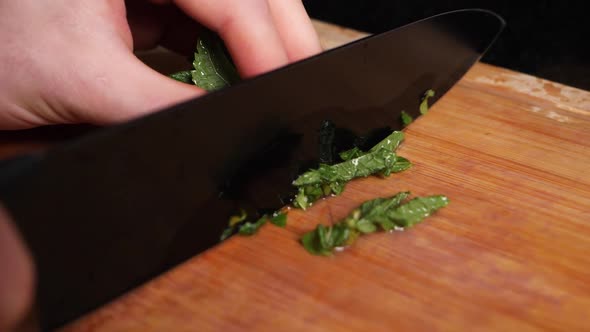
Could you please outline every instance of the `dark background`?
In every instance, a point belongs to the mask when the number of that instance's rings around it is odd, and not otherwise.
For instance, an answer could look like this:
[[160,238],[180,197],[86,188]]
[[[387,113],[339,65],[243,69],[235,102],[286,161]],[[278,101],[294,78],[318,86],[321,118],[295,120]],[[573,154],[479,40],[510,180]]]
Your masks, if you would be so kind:
[[527,73],[587,90],[590,90],[590,27],[587,6],[584,1],[552,0],[526,1],[508,0],[484,1],[445,0],[431,1],[420,0],[410,1],[386,0],[304,0],[308,13],[315,18],[366,32],[377,33],[446,11],[467,8],[480,8],[489,9],[501,15],[507,22],[507,26],[500,38],[484,58],[484,62]]

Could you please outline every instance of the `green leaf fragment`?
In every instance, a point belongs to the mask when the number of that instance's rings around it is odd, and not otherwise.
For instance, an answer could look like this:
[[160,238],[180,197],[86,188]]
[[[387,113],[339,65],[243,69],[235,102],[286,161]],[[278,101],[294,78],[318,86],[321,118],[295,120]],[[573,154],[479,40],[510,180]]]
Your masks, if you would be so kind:
[[253,235],[268,221],[277,226],[282,227],[286,227],[287,217],[286,213],[278,212],[273,213],[271,217],[266,214],[259,218],[256,222],[252,222],[246,221],[247,217],[247,213],[243,210],[240,210],[240,213],[231,217],[230,217],[227,228],[223,232],[220,238],[221,242],[222,241],[228,238],[237,231],[238,234],[243,235]]
[[404,133],[400,131],[393,131],[391,134],[384,139],[369,150],[369,154],[370,153],[377,151],[381,149],[385,149],[393,151],[396,151],[399,146],[403,141],[405,137]]
[[316,201],[322,197],[328,195],[324,189],[330,189],[330,186],[325,187],[320,184],[313,184],[298,188],[298,193],[295,198],[293,203],[296,208],[300,208],[305,210],[309,207]]
[[362,233],[366,234],[375,232],[377,230],[377,226],[371,221],[367,219],[360,219],[356,224],[356,229],[361,233]]
[[234,84],[240,80],[240,78],[232,61],[227,55],[225,47],[220,37],[212,32],[207,30],[203,31],[197,42],[196,52],[194,53],[193,70],[182,71],[169,75],[169,77],[178,81],[189,84],[193,84],[208,91],[217,90]]
[[396,161],[394,165],[392,166],[391,171],[393,173],[398,173],[404,171],[408,169],[412,166],[411,162],[407,159],[398,155],[397,157],[396,155]]
[[270,222],[275,225],[281,227],[285,227],[287,222],[287,214],[283,213],[278,213],[276,211],[270,219]]
[[441,195],[415,198],[403,204],[410,192],[401,192],[389,198],[378,198],[364,203],[339,222],[329,227],[318,225],[316,229],[307,233],[302,237],[301,241],[307,251],[316,255],[330,255],[335,248],[352,244],[358,236],[375,232],[380,228],[386,231],[396,228],[412,226],[448,204],[448,199]]
[[332,250],[330,249],[323,249],[320,244],[318,232],[314,231],[313,232],[309,232],[303,235],[301,242],[305,249],[310,253],[314,255],[330,255]]
[[255,222],[254,223],[248,222],[245,223],[240,226],[239,227],[238,233],[241,235],[252,235],[254,234],[267,222],[268,218],[265,214]]
[[220,241],[223,241],[230,237],[234,232],[237,226],[238,226],[245,221],[247,217],[247,213],[244,209],[240,209],[239,213],[230,217],[228,223],[228,227],[225,229],[220,237]]
[[427,113],[429,108],[428,102],[429,98],[431,98],[435,96],[435,91],[431,89],[428,89],[424,94],[421,100],[421,102],[419,108],[421,114],[423,115]]
[[231,216],[228,223],[230,227],[233,227],[242,222],[246,220],[247,216],[247,212],[245,210],[241,209],[238,215],[235,215]]
[[405,111],[402,111],[401,114],[401,119],[403,127],[406,127],[413,122],[413,117]]
[[448,205],[449,201],[446,196],[436,195],[437,196],[418,197],[411,200],[407,203],[387,212],[387,218],[391,220],[399,227],[410,227],[421,221],[437,210]]
[[191,73],[194,84],[208,91],[214,91],[234,84],[240,80],[239,76],[232,62],[226,55],[223,43],[219,37],[211,32],[206,31],[202,34],[197,43],[197,47],[193,64],[194,69]]
[[229,227],[225,229],[220,237],[220,241],[223,241],[230,237],[233,233],[234,229],[231,227]]
[[353,148],[339,153],[340,158],[344,161],[347,161],[351,159],[357,158],[364,154],[364,152],[357,147],[355,147]]
[[189,84],[193,85],[192,76],[192,71],[188,70],[186,71],[182,71],[169,75],[169,77],[178,81]]
[[363,152],[358,148],[354,148],[343,152],[339,156],[346,161],[332,165],[321,164],[318,168],[306,172],[299,176],[293,183],[294,186],[299,187],[298,193],[294,200],[294,206],[305,210],[320,198],[331,195],[339,195],[344,189],[346,183],[355,178],[366,177],[370,175],[378,174],[384,176],[388,176],[392,173],[400,172],[409,168],[411,164],[406,158],[398,157],[394,152],[404,140],[404,134],[399,131],[394,131],[384,139],[373,147],[367,152]]
[[299,187],[303,186],[327,183],[336,182],[347,182],[358,177],[365,177],[369,175],[381,172],[391,168],[395,162],[396,156],[394,152],[382,149],[374,153],[370,153],[332,166],[326,165],[322,165],[317,169],[308,171],[297,178],[293,184]]
[[349,238],[350,230],[344,225],[338,224],[330,226],[326,226],[319,224],[316,229],[303,235],[301,242],[305,249],[312,254],[317,255],[330,255],[334,249],[334,248],[344,246]]

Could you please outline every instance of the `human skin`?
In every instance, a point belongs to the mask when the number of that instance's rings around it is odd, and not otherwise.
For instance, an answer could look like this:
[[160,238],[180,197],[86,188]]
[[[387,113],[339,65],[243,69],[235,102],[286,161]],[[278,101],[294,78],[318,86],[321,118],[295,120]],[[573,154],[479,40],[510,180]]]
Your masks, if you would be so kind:
[[[160,44],[174,48],[180,38],[187,40],[198,27],[187,29],[186,20],[178,18],[182,12],[195,21],[218,33],[224,40],[242,76],[251,77],[314,54],[320,51],[319,41],[300,0],[178,0],[174,1],[120,0],[98,0],[80,1],[58,0],[0,0],[0,39],[2,43],[0,60],[0,129],[19,129],[59,123],[81,123],[108,124],[127,120],[205,93],[200,89],[174,81],[152,70],[134,56],[133,49],[148,48]],[[185,24],[184,31],[179,29],[180,24]],[[174,12],[175,6],[183,10]]]

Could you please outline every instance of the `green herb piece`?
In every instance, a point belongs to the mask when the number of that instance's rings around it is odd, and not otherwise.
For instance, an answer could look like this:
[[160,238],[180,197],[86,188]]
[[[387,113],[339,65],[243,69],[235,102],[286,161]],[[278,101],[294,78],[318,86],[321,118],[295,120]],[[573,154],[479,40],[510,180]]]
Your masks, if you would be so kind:
[[394,173],[398,173],[404,171],[408,169],[412,166],[411,162],[407,159],[398,155],[396,158],[396,161],[391,170],[393,174]]
[[421,102],[419,108],[421,114],[423,115],[427,113],[429,108],[428,102],[429,98],[431,98],[435,96],[435,91],[431,89],[430,89],[428,90],[427,90],[421,100]]
[[220,237],[220,241],[223,241],[230,237],[233,233],[235,228],[229,227],[225,229]]
[[314,202],[323,197],[331,195],[339,195],[344,189],[345,184],[352,179],[377,174],[388,177],[391,173],[400,172],[409,168],[411,164],[408,160],[402,157],[398,157],[394,152],[404,139],[404,133],[395,131],[373,147],[366,154],[356,147],[341,154],[341,158],[346,161],[333,165],[328,165],[322,164],[316,169],[304,173],[297,178],[293,183],[294,186],[299,187],[298,193],[294,200],[294,206],[305,210]]
[[240,213],[236,215],[230,217],[227,228],[225,229],[220,238],[222,242],[236,232],[241,235],[253,235],[268,221],[277,226],[281,227],[285,227],[287,222],[287,214],[278,211],[273,213],[271,217],[266,214],[259,218],[256,222],[252,222],[246,221],[247,217],[247,213],[243,210],[240,210]]
[[331,195],[332,194],[337,195],[342,192],[346,183],[354,178],[363,177],[379,173],[386,176],[396,169],[394,166],[396,159],[396,153],[384,149],[371,153],[337,164],[331,166],[327,165],[322,165],[317,169],[308,171],[296,179],[293,184],[300,188],[294,202],[295,207],[305,209],[322,197]]
[[448,205],[449,201],[446,196],[436,195],[437,196],[419,197],[413,199],[407,203],[387,212],[387,218],[391,220],[397,227],[410,227],[421,221],[437,210]]
[[248,222],[245,223],[239,226],[238,234],[242,235],[252,235],[254,234],[267,222],[268,218],[265,214],[255,222],[254,223]]
[[171,78],[184,83],[193,84],[208,91],[214,91],[234,84],[240,80],[240,78],[234,64],[228,56],[223,42],[220,37],[211,31],[205,30],[201,35],[197,41],[197,45],[193,63],[194,70],[181,71],[168,76]]
[[246,220],[247,216],[247,212],[245,210],[241,209],[238,215],[231,216],[228,223],[230,227],[233,227]]
[[404,140],[404,136],[403,132],[398,131],[394,131],[387,137],[371,148],[368,152],[364,152],[357,147],[341,152],[339,155],[342,160],[347,161],[352,159],[357,158],[368,153],[376,152],[380,149],[386,149],[391,151],[395,151]]
[[187,71],[183,71],[179,72],[169,75],[169,77],[178,81],[189,84],[193,85],[192,78],[192,71],[188,70]]
[[230,237],[234,232],[237,227],[241,224],[244,223],[247,217],[247,213],[244,209],[240,209],[239,214],[231,216],[229,219],[228,223],[228,227],[224,230],[220,238],[221,241],[223,241]]
[[314,230],[303,235],[301,241],[305,249],[313,255],[330,255],[335,248],[350,245],[362,234],[374,233],[380,228],[387,231],[397,228],[410,227],[421,221],[428,216],[448,204],[448,199],[442,195],[415,198],[403,204],[410,192],[401,192],[389,198],[379,198],[365,202],[349,214],[346,218],[331,226],[318,225]]
[[287,222],[287,214],[280,212],[275,212],[270,219],[270,222],[275,225],[281,227],[285,227]]
[[363,231],[357,228],[365,222],[373,224],[376,231],[376,225],[380,225],[382,229],[387,230],[394,229],[395,225],[386,215],[387,212],[400,206],[401,202],[409,196],[410,192],[401,192],[389,198],[379,198],[365,202],[358,208],[349,214],[350,215],[343,220],[350,228],[355,228],[361,232]]
[[360,149],[358,147],[354,147],[354,148],[339,153],[339,157],[344,161],[347,161],[352,159],[357,158],[364,154],[364,152]]
[[325,226],[320,224],[314,231],[306,233],[301,239],[302,244],[307,251],[315,255],[330,255],[334,249],[345,245],[350,235],[350,230],[343,224],[338,224],[330,226]]
[[413,117],[405,111],[402,111],[401,114],[401,119],[403,127],[406,127],[413,122]]
[[222,40],[215,34],[208,31],[202,33],[197,43],[197,48],[193,65],[195,69],[192,72],[192,81],[198,86],[208,91],[217,90],[235,83],[240,80],[239,76],[232,62],[226,55],[225,49]]
[[404,139],[404,133],[400,131],[393,131],[391,134],[384,139],[369,150],[369,153],[374,152],[380,149],[386,149],[391,151],[395,151],[403,141]]

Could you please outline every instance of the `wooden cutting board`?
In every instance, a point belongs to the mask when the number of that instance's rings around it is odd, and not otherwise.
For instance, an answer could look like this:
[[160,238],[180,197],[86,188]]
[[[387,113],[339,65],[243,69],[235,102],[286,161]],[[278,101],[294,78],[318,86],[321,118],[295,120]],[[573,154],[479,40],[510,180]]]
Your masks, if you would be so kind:
[[[590,93],[522,74],[479,63],[424,116],[407,128],[407,140],[398,152],[415,163],[412,169],[387,179],[367,178],[349,184],[343,195],[323,201],[307,212],[290,211],[287,229],[268,226],[251,238],[235,237],[197,257],[64,328],[63,331],[396,331],[572,331],[590,330]],[[369,235],[360,239],[354,246],[327,258],[311,256],[298,243],[299,237],[318,223],[329,223],[342,217],[364,200],[396,193],[408,189],[417,195],[447,194],[452,204],[423,223],[407,231]],[[316,26],[325,46],[330,47],[361,37],[360,33],[317,22]]]

